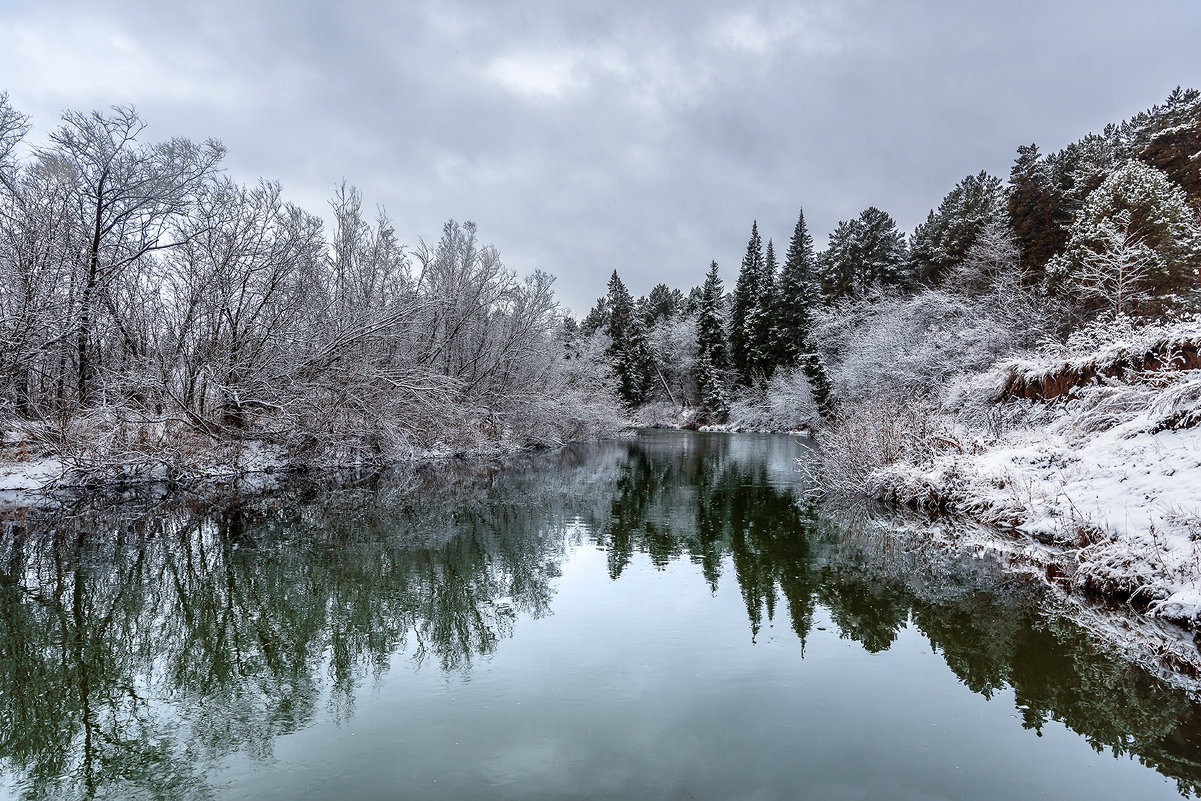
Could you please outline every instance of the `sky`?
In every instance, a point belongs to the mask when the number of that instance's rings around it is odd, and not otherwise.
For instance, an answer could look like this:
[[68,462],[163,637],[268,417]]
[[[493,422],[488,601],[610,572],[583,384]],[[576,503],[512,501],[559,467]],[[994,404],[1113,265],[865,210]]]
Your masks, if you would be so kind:
[[145,140],[219,138],[229,150],[224,167],[238,180],[279,179],[289,200],[326,217],[334,188],[344,179],[360,189],[368,206],[384,206],[403,242],[435,241],[446,219],[472,220],[509,267],[524,275],[538,268],[558,276],[557,295],[578,316],[587,311],[615,268],[636,295],[660,282],[685,289],[701,282],[711,259],[731,287],[754,220],[783,252],[801,208],[820,247],[837,222],[873,205],[888,211],[908,233],[961,178],[984,169],[1006,178],[1017,145],[1036,141],[1045,153],[1163,100],[1175,85],[1201,87],[1201,3],[1196,0],[1041,0],[713,2],[709,0],[526,2],[248,0],[194,3],[0,0],[0,86],[43,138],[66,109],[91,110],[132,103],[148,123]]

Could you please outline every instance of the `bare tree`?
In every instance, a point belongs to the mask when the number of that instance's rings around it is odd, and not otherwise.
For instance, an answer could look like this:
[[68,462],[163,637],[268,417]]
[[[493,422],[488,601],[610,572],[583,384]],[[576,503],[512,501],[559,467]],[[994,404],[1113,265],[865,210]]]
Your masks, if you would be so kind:
[[149,254],[176,244],[169,234],[173,223],[192,209],[197,191],[216,169],[225,149],[213,139],[200,144],[181,138],[144,146],[137,142],[146,125],[131,107],[114,107],[109,114],[65,112],[62,126],[50,135],[51,145],[39,151],[39,158],[70,176],[71,207],[80,240],[77,272],[73,280],[76,375],[75,389],[78,402],[86,406],[90,399],[92,336],[102,290],[125,270]]
[[0,95],[0,395],[5,419],[25,419],[81,475],[100,477],[190,470],[197,460],[236,460],[246,439],[280,445],[293,460],[311,462],[381,461],[431,447],[470,451],[556,443],[597,432],[617,419],[602,372],[586,358],[566,362],[552,277],[539,271],[522,280],[504,266],[495,247],[478,242],[474,224],[447,223],[437,244],[415,250],[416,271],[382,208],[368,221],[360,192],[345,183],[335,191],[329,239],[322,220],[287,202],[277,182],[244,187],[219,174],[220,144],[179,139],[143,145],[144,123],[130,107],[103,113],[68,112],[48,143],[22,162],[17,156],[27,123]]
[[953,267],[951,285],[972,294],[983,292],[994,282],[1020,282],[1019,267],[1019,251],[1008,223],[1002,219],[998,218],[984,224],[977,233],[975,240],[960,263]]

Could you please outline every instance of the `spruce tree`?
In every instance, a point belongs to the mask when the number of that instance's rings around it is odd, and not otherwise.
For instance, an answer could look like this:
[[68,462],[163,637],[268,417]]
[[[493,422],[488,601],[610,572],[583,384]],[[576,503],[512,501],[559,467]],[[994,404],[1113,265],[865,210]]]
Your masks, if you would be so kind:
[[607,330],[610,341],[608,353],[619,384],[619,393],[628,404],[635,405],[645,401],[650,386],[651,356],[644,326],[636,313],[634,300],[615,270],[609,280],[607,300],[609,315]]
[[698,355],[708,356],[715,368],[719,370],[728,369],[728,353],[724,325],[724,294],[722,282],[718,272],[717,261],[712,261],[701,291],[697,322]]
[[724,302],[722,282],[718,274],[718,264],[712,261],[701,291],[697,321],[697,335],[698,355],[697,376],[698,388],[703,405],[716,420],[723,422],[728,414],[728,405],[723,374],[727,366],[728,356],[723,321]]
[[939,285],[950,271],[965,258],[981,229],[1004,214],[1004,193],[1001,180],[983,171],[976,175],[970,175],[960,181],[942,201],[937,210],[931,212],[927,220],[916,228],[911,241],[910,252],[911,268],[916,280],[925,284]]
[[565,359],[578,358],[580,355],[580,348],[579,344],[580,334],[580,327],[577,321],[569,314],[563,316],[561,330],[561,337],[563,342]]
[[730,319],[729,336],[731,365],[738,374],[740,381],[747,386],[751,384],[753,368],[754,334],[752,327],[754,320],[754,311],[759,301],[760,288],[765,264],[762,244],[756,222],[752,225],[752,233],[741,266],[734,293]]
[[749,310],[747,323],[750,341],[750,365],[753,373],[764,379],[770,379],[776,365],[774,341],[774,319],[778,263],[775,256],[773,242],[769,240],[755,298]]
[[817,284],[816,265],[812,238],[807,229],[802,209],[789,244],[780,277],[774,312],[775,324],[774,342],[776,363],[782,367],[797,365],[799,356],[805,349],[805,338],[810,325],[811,309],[820,300],[820,291]]
[[597,331],[608,328],[609,318],[608,297],[600,297],[580,324],[580,332],[583,337],[589,337]]
[[829,384],[824,364],[817,350],[812,328],[812,311],[822,299],[817,273],[817,263],[812,238],[807,229],[802,209],[799,215],[786,255],[785,263],[781,272],[775,306],[774,323],[775,360],[779,367],[802,366],[820,411],[824,416],[829,410]]

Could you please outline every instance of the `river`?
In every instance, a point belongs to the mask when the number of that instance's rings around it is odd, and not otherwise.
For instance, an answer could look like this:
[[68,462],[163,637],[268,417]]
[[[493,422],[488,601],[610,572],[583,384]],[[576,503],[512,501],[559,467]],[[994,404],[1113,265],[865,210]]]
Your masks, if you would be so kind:
[[1114,655],[1040,589],[979,558],[929,559],[831,518],[805,492],[806,443],[784,436],[646,432],[632,439],[569,448],[496,462],[447,462],[368,476],[311,476],[252,491],[143,493],[124,497],[62,498],[52,506],[0,507],[0,799],[1015,799],[1154,799],[1187,797],[1201,788],[1201,708],[1183,691]]

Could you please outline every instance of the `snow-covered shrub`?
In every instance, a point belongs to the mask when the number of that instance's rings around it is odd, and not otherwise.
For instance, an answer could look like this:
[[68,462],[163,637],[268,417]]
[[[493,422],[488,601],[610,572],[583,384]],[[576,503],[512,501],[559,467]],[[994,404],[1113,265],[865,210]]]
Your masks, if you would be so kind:
[[1151,432],[1191,428],[1201,424],[1201,370],[1192,370],[1182,375],[1167,385],[1148,405],[1147,416],[1152,424]]
[[1019,287],[997,284],[989,294],[976,298],[945,290],[926,290],[911,296],[890,296],[835,305],[817,314],[818,341],[824,346],[835,396],[844,403],[858,401],[880,391],[901,394],[938,392],[953,379],[966,374],[982,371],[1038,334],[1053,329],[1057,322],[1045,312],[1042,299]]
[[1036,350],[998,363],[993,370],[1003,378],[1005,386],[1000,397],[1036,397],[1047,399],[1059,396],[1091,382],[1104,379],[1135,380],[1157,380],[1172,372],[1201,366],[1201,319],[1195,316],[1187,316],[1144,323],[1123,315],[1103,315],[1079,327],[1064,342],[1046,341]]
[[1049,429],[1065,435],[1070,441],[1089,437],[1111,429],[1128,421],[1147,407],[1155,392],[1150,386],[1111,381],[1086,387],[1073,394],[1073,400],[1066,414],[1052,424]]
[[1049,359],[1075,365],[1105,366],[1142,353],[1159,350],[1170,356],[1184,348],[1201,346],[1201,317],[1194,315],[1161,319],[1148,322],[1136,320],[1126,315],[1104,315],[1079,327],[1063,344],[1050,346]]
[[877,470],[900,462],[918,466],[928,464],[934,456],[948,450],[963,450],[956,431],[934,402],[924,397],[907,397],[878,393],[865,400],[840,407],[834,423],[821,430],[818,436],[818,478],[822,489],[829,494],[851,496],[866,494],[868,477]]
[[730,425],[739,429],[762,431],[790,431],[813,427],[819,416],[808,380],[800,366],[778,371],[764,387],[748,389],[731,404]]

